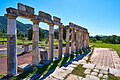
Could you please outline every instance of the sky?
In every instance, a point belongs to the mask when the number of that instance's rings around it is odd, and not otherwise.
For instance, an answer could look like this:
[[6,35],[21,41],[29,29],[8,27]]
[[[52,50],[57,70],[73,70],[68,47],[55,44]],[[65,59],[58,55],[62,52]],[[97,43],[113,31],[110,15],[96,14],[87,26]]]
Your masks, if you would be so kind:
[[[17,3],[22,3],[24,4],[32,7],[35,8],[35,14],[38,14],[39,11],[43,11],[47,13],[51,14],[51,16],[56,16],[62,19],[63,26],[64,25],[68,25],[70,21],[80,26],[87,28],[90,34],[90,36],[101,35],[116,35],[120,36],[120,0],[0,0],[0,16],[3,16],[6,12],[6,8],[10,7],[17,8]],[[22,22],[26,24],[32,24],[32,22],[30,20],[21,18],[17,18],[17,20]],[[44,23],[40,23],[40,27],[44,29],[49,29],[48,25]],[[55,28],[58,28],[56,25]]]

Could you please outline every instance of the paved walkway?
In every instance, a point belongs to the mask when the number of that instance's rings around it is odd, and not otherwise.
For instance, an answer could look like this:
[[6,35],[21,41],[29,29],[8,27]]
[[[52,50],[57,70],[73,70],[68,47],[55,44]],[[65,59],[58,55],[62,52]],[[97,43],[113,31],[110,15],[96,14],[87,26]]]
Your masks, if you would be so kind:
[[102,66],[110,68],[120,69],[120,59],[117,53],[117,52],[112,49],[106,48],[95,48],[93,54],[91,58],[91,63],[94,64],[98,66]]
[[[93,62],[89,63],[86,63],[87,56],[86,58],[85,56],[82,60],[71,62],[73,63],[66,67],[57,68],[53,73],[48,76],[45,80],[108,80],[108,73],[110,73],[116,76],[120,77],[120,66],[119,68],[120,62],[119,64],[120,60],[120,59],[117,53],[117,52],[112,49],[104,48],[95,48],[93,53],[91,57],[91,61]],[[83,64],[83,67],[86,68],[84,72],[86,76],[84,77],[73,74],[71,74],[72,70],[75,70],[73,69],[79,65],[79,64]]]

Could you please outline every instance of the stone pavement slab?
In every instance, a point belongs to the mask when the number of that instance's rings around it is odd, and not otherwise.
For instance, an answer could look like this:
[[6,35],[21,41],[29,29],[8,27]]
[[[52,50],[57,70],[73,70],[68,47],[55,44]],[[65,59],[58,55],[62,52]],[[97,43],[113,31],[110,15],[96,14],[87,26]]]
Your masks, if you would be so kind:
[[94,66],[96,65],[92,64],[88,63],[90,64],[83,64],[84,69],[85,68],[94,69]]
[[100,80],[98,77],[90,75],[86,75],[87,80]]
[[111,74],[115,75],[116,76],[120,77],[120,70],[112,68],[109,69],[109,70]]
[[97,66],[103,66],[109,68],[111,68],[120,69],[120,59],[117,53],[117,52],[112,49],[108,48],[95,48],[93,53],[91,57],[91,63],[95,64]]
[[71,74],[64,80],[82,80],[82,77],[72,74]]

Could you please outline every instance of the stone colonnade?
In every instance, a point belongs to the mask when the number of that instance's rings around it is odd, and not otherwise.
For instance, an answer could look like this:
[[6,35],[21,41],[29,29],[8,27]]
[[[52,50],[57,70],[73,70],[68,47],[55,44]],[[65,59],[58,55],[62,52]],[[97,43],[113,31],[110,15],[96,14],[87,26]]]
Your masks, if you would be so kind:
[[[38,15],[36,15],[34,13],[34,8],[24,5],[19,3],[18,5],[18,9],[12,8],[11,7],[6,9],[7,13],[7,14],[4,15],[8,17],[7,28],[7,75],[10,76],[15,76],[17,73],[17,59],[16,38],[17,34],[16,31],[16,19],[17,17],[21,17],[29,19],[33,22],[33,28],[32,26],[33,31],[32,38],[32,64],[33,66],[37,66],[39,64],[40,60],[39,43],[39,23],[42,22],[47,23],[49,26],[49,48],[48,59],[50,62],[53,61],[54,55],[54,25],[57,25],[59,28],[58,52],[58,58],[62,58],[62,51],[63,46],[62,42],[63,38],[63,27],[67,28],[66,29],[66,52],[65,54],[69,55],[70,39],[70,31],[72,31],[71,34],[72,32],[71,53],[75,53],[73,52],[80,49],[80,48],[89,46],[89,35],[87,29],[83,28],[72,23],[71,23],[67,26],[62,25],[61,20],[60,18],[53,16],[53,19],[52,19],[50,14],[41,11],[40,10]],[[76,49],[75,51],[75,47],[76,45]],[[30,8],[29,9],[29,10],[26,9]],[[76,37],[76,39],[74,38]],[[76,33],[76,36],[75,35]]]

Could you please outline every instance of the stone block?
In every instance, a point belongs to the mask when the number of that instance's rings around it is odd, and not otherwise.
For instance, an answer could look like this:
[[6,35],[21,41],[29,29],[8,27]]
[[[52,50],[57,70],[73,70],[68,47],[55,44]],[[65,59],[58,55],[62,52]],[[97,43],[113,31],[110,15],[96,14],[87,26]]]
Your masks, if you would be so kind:
[[96,65],[92,64],[84,64],[83,67],[85,68],[94,69],[94,66]]
[[29,44],[24,44],[24,53],[28,53],[29,51]]
[[114,76],[120,77],[120,70],[119,69],[109,68],[111,74],[116,75]]
[[40,49],[40,59],[41,59],[40,63],[45,64],[47,64],[49,62],[48,59],[48,54],[47,50],[43,49]]
[[86,74],[90,74],[91,70],[92,69],[86,69],[84,73]]
[[86,75],[87,80],[100,80],[98,77],[90,75]]
[[97,76],[98,73],[96,72],[92,72],[91,75],[96,76]]
[[21,64],[23,65],[19,65],[18,68],[18,72],[22,72],[26,71],[33,66],[29,64]]

